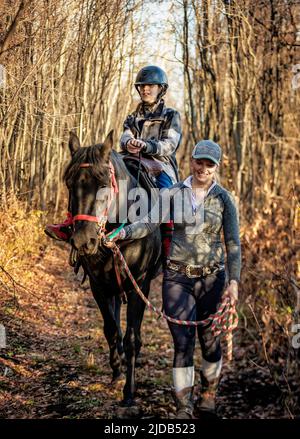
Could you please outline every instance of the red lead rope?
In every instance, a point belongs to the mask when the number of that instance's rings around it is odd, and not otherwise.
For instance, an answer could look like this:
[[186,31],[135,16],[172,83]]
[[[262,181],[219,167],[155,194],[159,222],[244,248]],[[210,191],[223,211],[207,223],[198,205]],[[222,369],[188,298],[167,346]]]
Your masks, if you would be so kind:
[[115,244],[112,249],[113,253],[115,266],[118,266],[125,270],[133,285],[137,293],[145,303],[147,307],[156,313],[160,317],[172,323],[180,325],[191,326],[206,326],[211,324],[211,330],[214,337],[218,336],[222,334],[227,343],[227,355],[228,361],[232,361],[232,352],[233,348],[232,339],[232,333],[238,324],[238,316],[234,305],[231,305],[229,297],[224,297],[219,305],[215,314],[211,314],[207,319],[199,321],[189,321],[176,319],[166,315],[165,313],[157,309],[147,298],[140,289],[131,272],[118,246]]

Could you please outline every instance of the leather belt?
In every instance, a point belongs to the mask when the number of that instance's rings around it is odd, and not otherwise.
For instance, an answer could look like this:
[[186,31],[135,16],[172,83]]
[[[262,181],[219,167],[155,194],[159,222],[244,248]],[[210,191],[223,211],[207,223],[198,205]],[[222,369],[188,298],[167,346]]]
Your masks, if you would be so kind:
[[184,274],[190,278],[199,277],[204,277],[208,275],[213,274],[222,270],[224,270],[224,265],[205,266],[189,265],[184,264],[177,261],[173,261],[169,260],[167,262],[167,268],[174,271]]

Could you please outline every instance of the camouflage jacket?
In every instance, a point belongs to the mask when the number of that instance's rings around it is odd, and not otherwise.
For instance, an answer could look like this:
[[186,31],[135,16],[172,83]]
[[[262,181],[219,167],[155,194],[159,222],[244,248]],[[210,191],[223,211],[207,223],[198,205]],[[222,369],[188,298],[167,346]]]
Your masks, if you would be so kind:
[[[169,259],[191,265],[210,266],[225,264],[225,254],[221,240],[221,233],[223,233],[225,242],[229,280],[240,280],[241,260],[241,248],[239,234],[239,227],[238,212],[232,194],[216,182],[195,213],[192,204],[191,189],[185,185],[185,182],[179,182],[160,194],[158,201],[151,212],[143,219],[128,225],[124,228],[126,234],[125,239],[139,239],[151,233],[163,222],[168,222],[171,218],[174,222],[174,228]],[[169,192],[170,203],[166,204]],[[157,207],[160,213],[154,212]],[[154,222],[153,218],[159,219]]]
[[176,110],[166,107],[162,98],[161,101],[150,111],[144,111],[144,107],[142,103],[137,107],[136,111],[128,116],[124,123],[124,130],[120,140],[121,149],[126,151],[126,145],[129,140],[133,138],[142,140],[146,142],[146,150],[142,153],[147,156],[151,156],[155,160],[159,160],[163,165],[164,170],[170,177],[175,184],[178,179],[176,158],[175,154],[179,146],[182,134],[180,115]]

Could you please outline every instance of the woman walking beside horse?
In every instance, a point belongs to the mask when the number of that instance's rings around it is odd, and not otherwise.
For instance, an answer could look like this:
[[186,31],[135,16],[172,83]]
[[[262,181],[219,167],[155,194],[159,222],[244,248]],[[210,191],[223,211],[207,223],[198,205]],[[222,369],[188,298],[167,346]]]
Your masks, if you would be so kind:
[[[238,285],[240,278],[241,260],[238,215],[233,196],[216,181],[216,174],[221,158],[221,149],[219,145],[209,140],[202,140],[194,148],[191,159],[191,175],[185,180],[170,187],[170,216],[174,221],[174,229],[169,258],[163,279],[163,305],[165,314],[179,320],[203,320],[215,313],[222,297],[227,296],[233,306],[238,298]],[[196,333],[195,326],[180,325],[168,322],[174,343],[173,377],[175,400],[177,408],[177,418],[186,419],[193,417],[194,359],[193,361]],[[196,409],[214,412],[215,408],[215,397],[222,366],[222,353],[220,343],[220,336],[214,336],[211,331],[211,324],[197,327],[197,333],[202,350],[201,389],[201,396],[196,402]],[[125,227],[112,239],[137,239],[148,235],[160,225],[145,221],[134,223]],[[188,194],[187,202],[181,204],[183,217],[176,221],[178,210],[178,195],[183,195]],[[228,275],[228,283],[226,281],[224,251],[221,241],[221,232],[223,232],[226,250]],[[190,214],[194,219],[195,227],[185,218]]]

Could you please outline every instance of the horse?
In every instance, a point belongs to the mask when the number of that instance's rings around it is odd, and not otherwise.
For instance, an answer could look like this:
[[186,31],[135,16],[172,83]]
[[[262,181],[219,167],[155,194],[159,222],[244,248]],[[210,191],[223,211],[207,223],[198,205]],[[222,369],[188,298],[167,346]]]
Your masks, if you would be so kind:
[[[122,363],[126,364],[126,379],[123,391],[122,406],[129,407],[135,404],[134,398],[136,389],[135,374],[136,361],[142,345],[141,330],[145,304],[133,289],[130,279],[125,279],[122,286],[126,292],[127,300],[126,332],[123,339],[120,324],[120,312],[121,306],[120,287],[114,265],[113,252],[103,244],[103,240],[99,239],[99,212],[103,213],[105,229],[108,232],[119,226],[122,221],[117,211],[116,222],[109,222],[112,200],[118,207],[127,205],[127,196],[129,191],[139,186],[139,182],[129,171],[124,163],[122,155],[113,149],[113,131],[111,131],[103,143],[82,147],[76,133],[70,132],[69,145],[71,159],[64,173],[64,180],[69,191],[69,209],[73,218],[73,232],[70,242],[73,249],[78,253],[80,263],[88,277],[93,296],[102,314],[104,325],[104,334],[109,347],[110,357],[110,364],[112,371],[112,383],[116,382],[122,375]],[[120,241],[119,247],[136,281],[146,297],[149,295],[150,283],[160,263],[161,238],[159,228],[150,235],[141,239]],[[112,193],[112,197],[100,201],[97,197],[98,190],[103,188]],[[126,182],[127,192],[114,187],[121,180]]]

